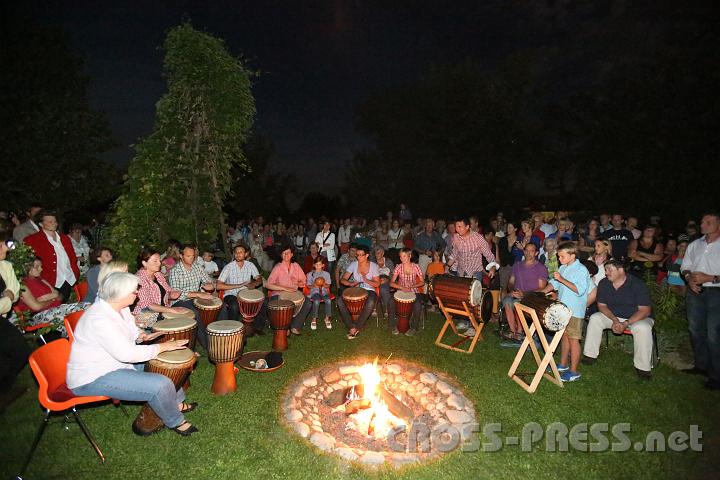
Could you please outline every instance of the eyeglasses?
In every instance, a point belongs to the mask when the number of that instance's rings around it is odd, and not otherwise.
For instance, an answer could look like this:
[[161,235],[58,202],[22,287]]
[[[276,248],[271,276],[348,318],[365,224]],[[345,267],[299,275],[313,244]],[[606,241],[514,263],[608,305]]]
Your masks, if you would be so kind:
[[9,239],[5,241],[5,244],[9,250],[13,250],[16,248],[16,244],[13,240]]

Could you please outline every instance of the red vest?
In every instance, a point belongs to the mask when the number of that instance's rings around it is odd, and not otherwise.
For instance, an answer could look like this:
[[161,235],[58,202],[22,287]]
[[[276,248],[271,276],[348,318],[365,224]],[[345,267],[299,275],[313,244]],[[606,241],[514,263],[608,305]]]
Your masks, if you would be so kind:
[[[54,248],[48,239],[42,228],[40,231],[25,238],[23,242],[32,247],[36,254],[42,261],[42,272],[41,277],[55,287],[57,272],[57,256]],[[80,276],[77,260],[71,240],[68,236],[58,232],[63,246],[69,259],[71,268],[74,274],[77,282]]]

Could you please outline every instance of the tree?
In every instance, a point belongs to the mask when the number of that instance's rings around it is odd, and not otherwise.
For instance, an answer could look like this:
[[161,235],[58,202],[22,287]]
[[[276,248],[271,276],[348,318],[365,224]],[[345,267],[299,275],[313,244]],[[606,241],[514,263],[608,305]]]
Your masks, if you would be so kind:
[[70,211],[104,209],[114,197],[119,183],[117,170],[97,157],[113,146],[109,125],[104,115],[90,108],[87,95],[89,80],[84,71],[84,61],[68,48],[65,37],[57,31],[39,27],[12,16],[4,18],[1,37],[2,45],[2,72],[0,76],[0,116],[3,127],[0,131],[0,142],[3,146],[2,156],[7,165],[0,176],[4,207],[22,210],[31,204],[39,204],[56,209],[61,215]]
[[213,243],[220,233],[226,245],[224,202],[230,191],[233,170],[247,168],[242,148],[254,119],[255,105],[251,90],[251,73],[240,58],[236,58],[227,51],[222,40],[196,30],[187,23],[170,30],[164,42],[164,75],[167,80],[168,92],[158,101],[154,131],[137,146],[121,195],[115,204],[111,222],[113,238],[122,258],[131,258],[142,245],[158,244],[172,238],[199,243]]

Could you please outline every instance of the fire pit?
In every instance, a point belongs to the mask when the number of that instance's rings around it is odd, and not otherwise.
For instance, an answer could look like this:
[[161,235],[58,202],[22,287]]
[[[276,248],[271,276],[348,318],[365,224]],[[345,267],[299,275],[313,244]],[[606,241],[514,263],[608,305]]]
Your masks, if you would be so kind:
[[321,450],[333,453],[348,461],[354,461],[370,466],[390,465],[396,467],[425,461],[457,449],[473,432],[477,423],[473,404],[450,378],[441,373],[431,371],[426,367],[406,361],[392,360],[386,363],[364,359],[354,362],[346,361],[304,373],[288,388],[283,405],[283,416],[293,430]]

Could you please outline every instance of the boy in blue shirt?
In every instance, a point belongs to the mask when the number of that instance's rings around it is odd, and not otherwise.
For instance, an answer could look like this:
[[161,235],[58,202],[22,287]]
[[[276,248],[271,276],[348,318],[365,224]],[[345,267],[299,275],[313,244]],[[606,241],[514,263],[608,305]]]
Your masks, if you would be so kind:
[[561,355],[560,362],[557,366],[562,382],[568,382],[575,381],[581,378],[578,368],[581,356],[582,323],[584,319],[587,302],[587,296],[591,289],[592,280],[586,267],[576,258],[577,251],[575,242],[563,242],[557,247],[558,257],[561,264],[558,271],[554,273],[547,286],[543,291],[548,292],[558,290],[558,300],[565,304],[572,311],[572,315],[561,340]]

